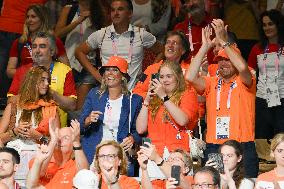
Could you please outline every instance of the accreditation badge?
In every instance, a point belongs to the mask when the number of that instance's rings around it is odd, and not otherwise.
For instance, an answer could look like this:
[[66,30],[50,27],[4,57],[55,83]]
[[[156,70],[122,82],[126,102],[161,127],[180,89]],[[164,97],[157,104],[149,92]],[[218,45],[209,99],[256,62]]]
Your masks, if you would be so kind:
[[273,83],[266,84],[265,90],[266,94],[266,99],[268,107],[272,107],[281,105],[281,103],[279,93],[278,87],[276,83],[277,82],[273,82]]
[[216,120],[216,139],[228,139],[229,137],[229,131],[230,117],[217,117]]
[[57,83],[57,77],[56,76],[52,76],[51,79],[51,83]]

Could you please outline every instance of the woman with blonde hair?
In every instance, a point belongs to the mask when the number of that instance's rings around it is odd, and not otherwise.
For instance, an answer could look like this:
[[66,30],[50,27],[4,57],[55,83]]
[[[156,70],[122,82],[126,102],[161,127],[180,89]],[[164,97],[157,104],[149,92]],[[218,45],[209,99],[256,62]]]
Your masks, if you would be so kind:
[[275,159],[276,163],[276,167],[272,170],[268,172],[263,173],[258,176],[256,183],[256,189],[268,188],[280,188],[282,182],[283,184],[284,178],[284,133],[280,133],[275,135],[271,142],[271,156]]
[[140,187],[139,183],[133,178],[129,177],[126,176],[127,170],[127,158],[125,153],[124,150],[120,144],[112,140],[108,140],[101,142],[96,148],[96,152],[94,157],[95,165],[97,173],[101,175],[99,183],[99,188],[102,189],[114,188],[129,189],[139,189]]
[[[156,147],[159,155],[166,159],[169,155],[169,151],[179,148],[189,152],[189,133],[196,125],[198,118],[198,107],[197,96],[195,90],[185,82],[180,65],[176,63],[167,61],[161,65],[159,72],[159,78],[152,79],[149,86],[148,92],[144,101],[136,122],[136,128],[139,134],[148,133],[148,136]],[[163,162],[159,162],[158,166]]]
[[37,143],[47,143],[49,134],[49,119],[55,117],[57,127],[60,127],[59,117],[56,104],[53,100],[49,92],[49,86],[50,78],[49,71],[45,68],[41,66],[33,67],[26,75],[20,89],[19,94],[16,98],[18,100],[7,105],[0,123],[0,140],[9,147],[17,149],[22,158],[19,170],[17,176],[25,178],[28,170],[28,161],[34,156],[37,149]]
[[101,141],[108,140],[113,140],[119,142],[123,147],[124,151],[128,153],[130,164],[128,171],[128,176],[134,176],[134,164],[138,164],[137,160],[130,157],[131,150],[135,143],[138,144],[142,141],[136,130],[136,119],[141,108],[142,104],[142,97],[138,95],[132,94],[128,91],[127,84],[129,76],[127,73],[128,64],[126,60],[120,57],[113,56],[109,59],[108,63],[103,66],[99,70],[102,76],[102,86],[91,89],[86,98],[80,119],[81,127],[81,131],[83,131],[82,146],[90,164],[92,162],[95,152],[95,148]]
[[[52,33],[50,26],[49,14],[47,8],[42,5],[35,4],[28,7],[26,11],[24,28],[23,29],[23,34],[19,38],[14,41],[10,51],[10,55],[7,67],[7,73],[8,77],[13,78],[16,72],[17,67],[25,65],[33,65],[32,56],[32,48],[31,41],[33,37],[38,32],[48,32]],[[56,40],[57,51],[55,59],[58,59],[61,63],[69,64],[69,62],[66,54],[65,49],[63,44],[58,37]]]

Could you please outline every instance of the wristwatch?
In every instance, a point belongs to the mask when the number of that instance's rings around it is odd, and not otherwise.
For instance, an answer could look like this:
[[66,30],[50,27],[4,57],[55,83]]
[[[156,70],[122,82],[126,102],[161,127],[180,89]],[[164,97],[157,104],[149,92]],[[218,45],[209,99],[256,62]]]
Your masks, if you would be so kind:
[[163,97],[162,101],[163,99],[163,103],[164,102],[168,101],[170,99],[169,96],[165,95],[167,96]]
[[74,147],[73,145],[73,150],[82,150],[82,146]]
[[43,136],[40,137],[39,142],[43,144],[48,144],[49,142],[49,141],[48,137],[47,137],[43,135]]
[[164,163],[164,159],[159,163],[156,165],[159,166],[159,167],[163,165]]

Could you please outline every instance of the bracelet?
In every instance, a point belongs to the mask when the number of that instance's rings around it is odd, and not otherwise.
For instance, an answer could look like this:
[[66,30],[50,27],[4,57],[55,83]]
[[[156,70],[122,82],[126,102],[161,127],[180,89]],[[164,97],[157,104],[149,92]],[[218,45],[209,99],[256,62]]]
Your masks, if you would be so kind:
[[82,150],[82,146],[74,147],[73,145],[73,149],[74,151],[77,150]]
[[226,42],[226,43],[222,45],[222,47],[223,49],[232,45],[230,42]]
[[143,102],[142,105],[146,107],[147,109],[149,105]]
[[163,165],[164,163],[164,159],[159,163],[156,165],[159,166],[159,167]]

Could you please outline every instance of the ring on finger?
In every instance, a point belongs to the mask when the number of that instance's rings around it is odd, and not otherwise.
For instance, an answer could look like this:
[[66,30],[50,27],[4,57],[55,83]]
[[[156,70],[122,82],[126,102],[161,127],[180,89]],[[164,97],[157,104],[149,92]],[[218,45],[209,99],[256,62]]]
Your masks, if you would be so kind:
[[27,129],[23,130],[26,132],[27,132]]

